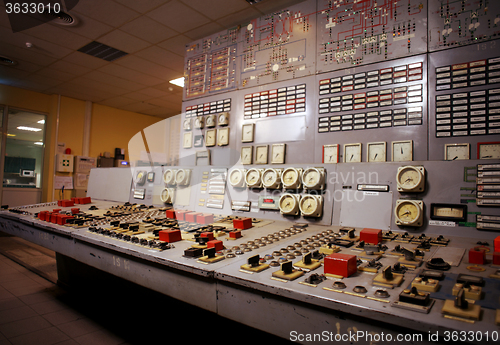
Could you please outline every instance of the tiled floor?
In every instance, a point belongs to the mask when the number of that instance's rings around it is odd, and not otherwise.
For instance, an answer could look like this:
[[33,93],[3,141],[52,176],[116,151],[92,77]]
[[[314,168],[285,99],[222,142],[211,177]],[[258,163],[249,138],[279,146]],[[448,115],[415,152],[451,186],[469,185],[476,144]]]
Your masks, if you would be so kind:
[[[203,340],[235,340],[234,334],[245,335],[240,340],[280,344],[285,343],[285,340],[245,326],[219,316],[120,279],[108,286],[99,286],[83,291],[67,291],[36,274],[5,256],[0,254],[0,345],[49,344],[71,345],[73,344],[88,345],[141,344],[166,343],[170,341],[179,341],[178,336],[189,342],[196,338]],[[11,244],[6,244],[5,237],[0,232],[0,253],[5,253],[17,260],[12,253],[22,257],[20,250],[36,256],[40,254],[36,248],[26,243],[26,248],[11,238]],[[52,264],[49,259],[39,257],[46,277],[54,277],[55,257]],[[38,248],[45,255],[51,257],[50,253]]]

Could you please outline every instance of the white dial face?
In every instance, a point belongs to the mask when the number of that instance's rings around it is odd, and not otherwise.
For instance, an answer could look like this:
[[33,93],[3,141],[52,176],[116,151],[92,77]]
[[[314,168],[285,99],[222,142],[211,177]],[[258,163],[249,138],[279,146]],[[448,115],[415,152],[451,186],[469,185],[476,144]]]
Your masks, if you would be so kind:
[[271,163],[278,164],[284,164],[285,158],[285,144],[274,144],[272,147],[272,156]]
[[279,172],[274,169],[266,169],[263,174],[262,179],[262,181],[265,187],[269,188],[274,187],[278,187],[279,183],[279,177],[278,173]]
[[313,189],[321,187],[322,181],[322,177],[321,173],[318,169],[314,168],[309,168],[304,171],[304,172],[302,176],[302,181],[305,187],[309,189]]
[[260,185],[261,179],[261,173],[259,170],[255,169],[251,169],[247,171],[246,178],[245,177],[247,185],[251,187],[255,186]]
[[228,123],[229,117],[229,113],[225,112],[224,113],[220,113],[218,116],[218,124],[221,125],[227,125]]
[[252,164],[252,157],[253,149],[250,145],[250,147],[242,147],[241,150],[241,163],[244,164]]
[[361,162],[361,144],[347,144],[345,145],[344,146],[344,162],[350,163],[355,162]]
[[216,133],[214,129],[212,130],[207,130],[205,133],[205,146],[209,147],[214,146],[215,146],[216,140]]
[[191,130],[191,119],[185,119],[183,123],[183,126],[184,130]]
[[184,170],[185,169],[181,169],[177,171],[176,176],[176,181],[178,184],[183,182],[185,178],[186,174]]
[[339,151],[339,146],[338,144],[336,145],[324,145],[323,148],[323,162],[327,164],[338,163],[339,159],[338,155]]
[[371,162],[385,162],[386,160],[386,144],[385,142],[381,142],[379,143],[369,143],[368,146],[368,161]]
[[290,188],[294,187],[298,187],[300,180],[299,181],[300,175],[299,171],[293,168],[287,168],[283,173],[281,179],[284,186]]
[[478,159],[500,159],[500,143],[485,143],[483,144],[478,144],[479,146],[479,155]]
[[165,171],[163,175],[163,180],[165,184],[170,184],[174,182],[175,182],[175,175],[173,170],[169,169]]
[[308,216],[314,216],[312,215],[319,216],[321,213],[321,206],[318,198],[314,196],[308,195],[305,196],[301,198],[299,206],[301,211],[303,215]]
[[165,188],[161,191],[160,198],[163,203],[171,202],[170,201],[170,194],[167,188]]
[[413,189],[420,184],[420,183],[422,176],[421,172],[415,168],[411,167],[407,167],[399,171],[398,178],[398,183],[401,188],[405,190],[411,190]]
[[236,169],[232,171],[230,175],[230,181],[231,185],[235,186],[240,185],[244,177],[242,171],[238,169]]
[[392,142],[392,161],[412,161],[413,159],[413,143],[410,139],[410,141],[406,141]]
[[282,214],[297,214],[298,206],[297,200],[295,196],[287,193],[281,196],[279,202],[279,207]]
[[445,146],[445,160],[466,160],[470,158],[470,148],[469,144],[448,144],[446,145]]
[[256,152],[255,163],[258,164],[267,164],[267,162],[268,148],[266,144],[265,146],[257,146],[256,148]]
[[203,129],[204,125],[204,121],[202,117],[199,117],[195,119],[195,128],[199,129]]
[[208,115],[206,118],[206,126],[209,127],[214,127],[215,125],[215,115]]
[[246,124],[242,126],[242,142],[253,142],[254,138],[254,124]]
[[218,146],[224,146],[229,144],[229,129],[227,128],[223,128],[218,130],[217,135],[218,136],[217,141]]
[[397,221],[398,221],[403,225],[417,225],[421,215],[421,206],[414,201],[409,200],[407,201],[403,201],[399,203],[396,207],[395,213]]

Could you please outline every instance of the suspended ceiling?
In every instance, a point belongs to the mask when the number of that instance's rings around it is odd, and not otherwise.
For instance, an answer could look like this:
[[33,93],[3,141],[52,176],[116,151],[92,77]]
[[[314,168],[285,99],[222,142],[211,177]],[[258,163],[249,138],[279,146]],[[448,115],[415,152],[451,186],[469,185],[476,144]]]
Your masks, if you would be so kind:
[[[78,25],[66,27],[48,23],[16,33],[12,32],[3,1],[0,4],[0,54],[17,61],[17,65],[9,67],[0,65],[0,83],[48,94],[58,94],[139,113],[165,118],[181,113],[182,89],[168,82],[183,75],[184,46],[192,41],[248,21],[262,15],[302,1],[298,0],[264,0],[252,6],[243,0],[81,0],[69,13],[77,18]],[[77,50],[93,41],[98,41],[129,54],[111,62],[87,55]],[[32,44],[31,49],[26,46],[27,42]]]

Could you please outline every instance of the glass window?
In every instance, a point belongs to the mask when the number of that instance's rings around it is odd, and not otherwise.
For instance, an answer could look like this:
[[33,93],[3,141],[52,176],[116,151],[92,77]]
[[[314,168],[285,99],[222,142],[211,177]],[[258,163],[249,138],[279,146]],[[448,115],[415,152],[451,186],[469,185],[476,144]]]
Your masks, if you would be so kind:
[[3,187],[36,188],[41,188],[43,166],[45,129],[45,122],[46,116],[44,115],[9,108],[7,118],[7,134],[5,152]]

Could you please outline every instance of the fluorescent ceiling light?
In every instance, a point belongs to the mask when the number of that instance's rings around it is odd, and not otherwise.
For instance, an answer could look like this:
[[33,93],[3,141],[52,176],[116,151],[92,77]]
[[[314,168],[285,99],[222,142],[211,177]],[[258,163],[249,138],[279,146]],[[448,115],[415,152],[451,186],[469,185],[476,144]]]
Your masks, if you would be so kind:
[[45,120],[43,119],[41,120],[40,120],[36,123],[43,124],[45,123]]
[[43,145],[43,142],[34,142],[35,145]]
[[182,78],[179,78],[169,81],[171,83],[178,86],[183,87],[184,87],[184,77],[180,77]]
[[40,128],[29,127],[23,126],[18,126],[17,129],[21,130],[37,132],[42,131],[42,129]]
[[9,133],[8,133],[7,136],[9,137],[13,137],[17,135]]

